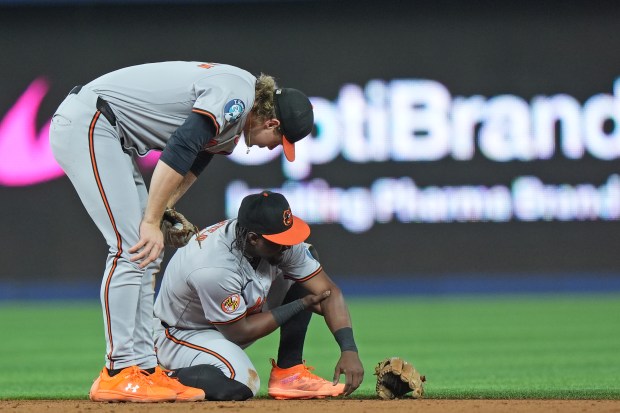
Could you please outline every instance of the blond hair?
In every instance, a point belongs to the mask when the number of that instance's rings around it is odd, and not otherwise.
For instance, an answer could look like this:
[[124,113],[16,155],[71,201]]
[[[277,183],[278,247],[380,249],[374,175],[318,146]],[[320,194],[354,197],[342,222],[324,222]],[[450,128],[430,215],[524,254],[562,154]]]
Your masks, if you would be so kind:
[[256,119],[260,122],[277,117],[276,116],[275,112],[274,93],[277,87],[274,77],[261,73],[256,82],[255,89],[255,98],[252,110]]

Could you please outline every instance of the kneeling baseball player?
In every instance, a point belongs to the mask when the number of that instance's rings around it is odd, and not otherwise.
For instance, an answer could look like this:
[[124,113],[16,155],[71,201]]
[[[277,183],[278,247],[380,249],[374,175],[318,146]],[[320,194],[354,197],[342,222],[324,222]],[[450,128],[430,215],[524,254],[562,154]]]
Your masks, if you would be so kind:
[[[310,234],[310,227],[301,219],[292,215],[288,202],[282,194],[265,191],[243,198],[237,218],[221,222],[203,230],[185,247],[178,250],[167,266],[155,305],[155,341],[159,363],[169,370],[168,375],[179,379],[182,384],[204,390],[208,400],[244,400],[255,396],[260,388],[260,380],[254,366],[243,349],[280,327],[280,339],[277,361],[271,360],[272,368],[268,386],[269,395],[277,399],[308,399],[351,394],[362,383],[364,371],[354,340],[349,312],[341,291],[323,270],[311,245],[304,242]],[[335,368],[333,382],[314,375],[302,360],[303,347],[312,312],[323,315],[341,350],[341,356]],[[337,383],[342,373],[346,378],[344,385]]]

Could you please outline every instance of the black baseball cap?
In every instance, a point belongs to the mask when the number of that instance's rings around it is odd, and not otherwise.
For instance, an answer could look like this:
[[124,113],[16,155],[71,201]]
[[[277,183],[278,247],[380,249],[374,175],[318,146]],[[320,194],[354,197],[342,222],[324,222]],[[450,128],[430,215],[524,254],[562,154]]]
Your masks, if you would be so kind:
[[300,218],[292,215],[289,204],[285,197],[281,194],[269,191],[264,191],[258,194],[253,194],[246,196],[242,201],[238,213],[238,224],[242,227],[261,235],[268,240],[277,244],[289,246],[298,244],[306,240],[310,234],[310,229],[307,223]]
[[314,125],[314,116],[312,106],[307,96],[302,92],[296,89],[290,88],[275,89],[274,96],[275,110],[277,119],[280,121],[280,128],[284,136],[282,143],[285,155],[288,161],[292,162],[295,158],[295,151],[294,144],[311,133]]

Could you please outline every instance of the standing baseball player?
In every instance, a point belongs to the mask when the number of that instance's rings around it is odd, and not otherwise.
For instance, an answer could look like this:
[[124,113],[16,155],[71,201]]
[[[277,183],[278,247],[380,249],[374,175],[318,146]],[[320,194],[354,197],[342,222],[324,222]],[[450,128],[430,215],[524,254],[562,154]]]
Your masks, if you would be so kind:
[[[243,198],[237,219],[220,222],[203,230],[185,247],[178,250],[167,265],[155,306],[155,341],[159,360],[181,383],[205,390],[207,400],[244,400],[257,394],[261,382],[255,368],[243,349],[280,327],[280,339],[277,364],[273,359],[268,389],[269,396],[279,399],[307,399],[350,394],[361,385],[364,372],[354,340],[348,309],[341,291],[324,271],[310,245],[304,242],[310,234],[309,226],[301,219],[292,215],[288,202],[281,194],[265,191]],[[332,382],[312,374],[301,358],[311,310],[323,315],[341,350]],[[345,384],[337,384],[341,373],[346,375]]]
[[[216,154],[228,155],[233,151],[242,133],[248,146],[275,148],[281,144],[288,161],[294,160],[294,143],[308,135],[313,127],[312,107],[307,97],[298,90],[277,87],[272,77],[263,74],[257,78],[241,68],[222,64],[178,61],[147,64],[124,68],[104,75],[83,86],[75,87],[54,114],[50,131],[50,139],[54,156],[72,182],[82,202],[110,246],[100,292],[106,339],[106,364],[90,390],[90,400],[148,402],[205,399],[202,390],[187,387],[170,378],[157,367],[152,334],[153,299],[153,277],[158,272],[164,249],[163,235],[160,228],[164,211],[174,206]],[[155,168],[148,193],[135,159],[151,150],[161,150],[162,154]]]

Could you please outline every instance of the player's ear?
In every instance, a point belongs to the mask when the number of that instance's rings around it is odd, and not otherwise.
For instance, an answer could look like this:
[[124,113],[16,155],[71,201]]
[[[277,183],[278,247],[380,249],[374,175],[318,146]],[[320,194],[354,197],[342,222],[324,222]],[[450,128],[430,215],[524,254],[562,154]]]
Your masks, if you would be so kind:
[[274,129],[279,127],[280,125],[280,121],[276,118],[273,118],[266,120],[264,123],[266,129]]
[[247,241],[253,246],[255,246],[260,238],[260,235],[256,233],[252,232],[248,232],[247,237]]

